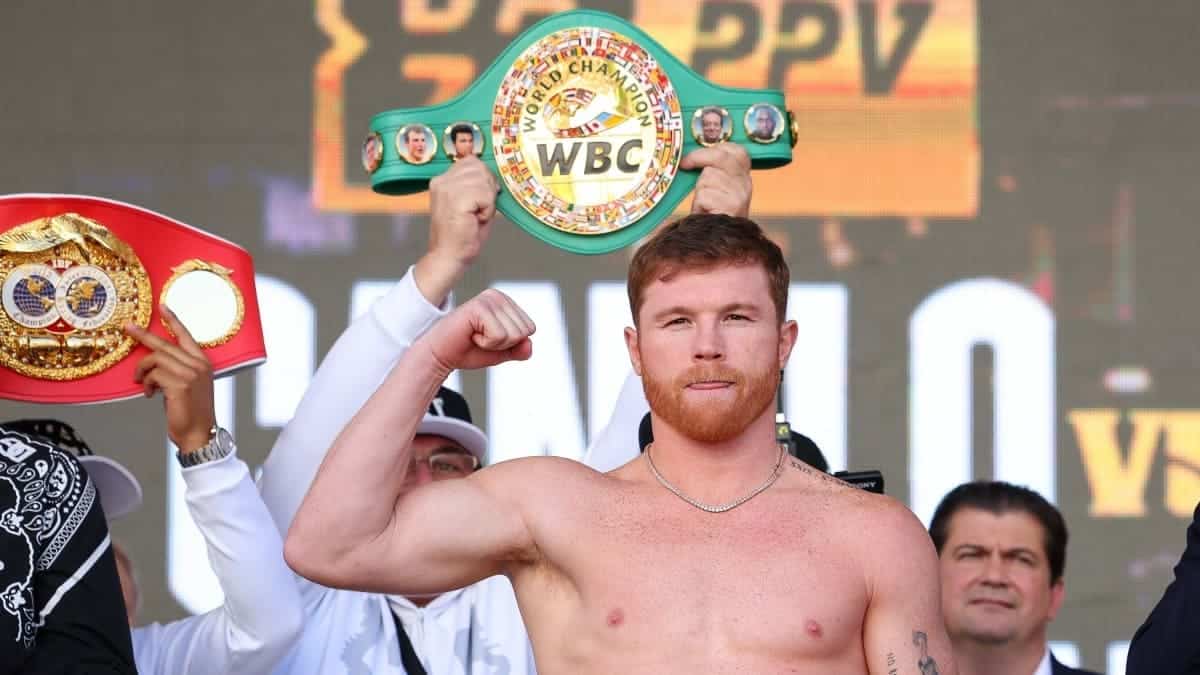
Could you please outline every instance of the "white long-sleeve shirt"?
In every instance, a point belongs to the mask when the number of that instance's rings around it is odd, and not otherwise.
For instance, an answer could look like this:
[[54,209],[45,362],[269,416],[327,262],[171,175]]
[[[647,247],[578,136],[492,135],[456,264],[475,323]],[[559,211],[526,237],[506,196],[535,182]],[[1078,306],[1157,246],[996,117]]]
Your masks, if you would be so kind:
[[[428,675],[536,675],[532,652],[509,580],[496,576],[439,597],[422,609],[400,597],[332,589],[299,579],[305,614],[304,634],[276,671],[280,675],[405,675],[392,611],[394,607]],[[285,426],[264,465],[258,486],[281,532],[286,533],[326,453],[344,426],[371,396],[406,349],[446,312],[430,304],[417,288],[411,268],[402,280],[343,332],[318,368],[292,420]]]
[[156,623],[132,630],[136,666],[142,675],[249,675],[270,673],[300,635],[302,614],[299,592],[293,576],[283,559],[281,538],[251,479],[246,465],[233,453],[219,460],[183,469],[186,502],[192,517],[205,540],[211,565],[226,597],[223,606],[206,613],[165,624]]
[[611,418],[605,426],[597,435],[585,453],[583,462],[599,472],[609,472],[638,457],[641,450],[639,445],[638,432],[641,421],[650,408],[645,395],[641,378],[631,370],[623,384]]

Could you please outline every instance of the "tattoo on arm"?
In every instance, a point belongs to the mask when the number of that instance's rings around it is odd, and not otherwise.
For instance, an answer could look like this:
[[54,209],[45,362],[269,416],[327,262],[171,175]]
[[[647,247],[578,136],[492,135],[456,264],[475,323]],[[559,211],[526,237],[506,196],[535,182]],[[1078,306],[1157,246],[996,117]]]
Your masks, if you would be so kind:
[[918,631],[913,631],[913,644],[919,648],[920,654],[917,665],[920,671],[921,675],[939,675],[939,673],[936,662],[928,653],[927,636],[924,632]]
[[894,652],[889,652],[887,656],[887,675],[898,675],[898,670],[896,666],[896,658]]

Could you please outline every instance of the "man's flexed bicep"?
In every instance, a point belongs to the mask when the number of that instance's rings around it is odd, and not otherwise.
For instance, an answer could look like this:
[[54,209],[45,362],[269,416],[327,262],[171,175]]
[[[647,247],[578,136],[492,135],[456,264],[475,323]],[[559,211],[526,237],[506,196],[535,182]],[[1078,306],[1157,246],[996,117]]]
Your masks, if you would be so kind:
[[865,656],[871,675],[957,675],[941,612],[940,583],[936,553],[927,533],[913,514],[897,502],[890,501],[872,520],[874,531],[869,539],[867,571],[870,587],[870,601],[863,628]]
[[[444,318],[406,352],[386,379],[340,434],[324,460],[288,532],[285,553],[289,564],[301,575],[328,586],[360,588],[365,579],[364,570],[375,571],[370,556],[387,550],[401,509],[413,511],[414,517],[445,518],[451,531],[479,513],[463,512],[469,507],[506,511],[503,494],[495,490],[467,491],[429,490],[436,507],[417,499],[418,506],[403,506],[404,496],[413,491],[405,478],[414,459],[414,438],[419,424],[445,377],[454,369],[481,368],[531,356],[534,323],[510,298],[489,289]],[[416,521],[405,519],[404,528],[417,528]],[[473,482],[487,486],[486,477]]]
[[522,468],[542,460],[538,458],[508,461],[479,471],[468,478],[428,483],[404,493],[396,500],[391,520],[379,535],[361,543],[331,561],[324,556],[309,557],[300,547],[289,547],[286,560],[298,573],[322,585],[372,592],[412,595],[444,592],[465,586],[535,559],[537,549],[524,515],[527,505],[522,502],[522,495],[532,493],[533,487],[522,475]]
[[403,496],[397,503],[395,517],[389,528],[384,557],[395,565],[381,572],[381,588],[365,589],[410,594],[442,592],[462,587],[492,575],[508,573],[514,565],[522,565],[536,560],[537,548],[524,514],[527,506],[521,497],[535,488],[521,476],[521,470],[539,459],[508,461],[483,470],[466,479],[442,481],[425,485]]

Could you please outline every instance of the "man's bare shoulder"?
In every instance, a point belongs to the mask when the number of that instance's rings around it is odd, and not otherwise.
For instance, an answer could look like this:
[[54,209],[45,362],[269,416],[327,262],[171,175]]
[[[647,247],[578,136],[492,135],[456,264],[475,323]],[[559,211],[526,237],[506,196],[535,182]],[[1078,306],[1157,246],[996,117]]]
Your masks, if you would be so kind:
[[862,524],[864,532],[869,532],[877,551],[913,551],[915,547],[932,549],[932,541],[927,531],[915,514],[904,504],[893,497],[860,491],[866,496],[863,512],[866,521]]
[[607,476],[578,461],[554,456],[531,456],[498,462],[476,473],[471,479],[497,492],[508,495],[520,502],[539,503],[582,492],[604,488],[611,480]]
[[528,456],[498,462],[479,471],[475,476],[487,476],[494,480],[529,482],[535,482],[559,480],[592,480],[601,479],[605,475],[578,461],[556,456]]
[[829,474],[815,468],[797,458],[789,456],[786,460],[784,479],[786,483],[803,487],[806,493],[813,494],[839,502],[839,506],[845,508],[856,508],[869,505],[873,495],[855,487]]
[[930,580],[936,581],[936,553],[927,530],[913,512],[903,503],[892,497],[868,492],[846,484],[846,490],[838,492],[842,502],[837,507],[841,516],[841,530],[852,535],[846,539],[860,561],[867,580],[872,588],[891,587],[896,580],[907,579],[910,588],[921,588]]
[[807,491],[818,496],[837,509],[841,523],[845,526],[853,523],[854,529],[882,546],[902,548],[929,541],[928,533],[918,519],[906,505],[892,497],[868,492],[812,467],[796,458],[788,458],[793,484],[801,485]]

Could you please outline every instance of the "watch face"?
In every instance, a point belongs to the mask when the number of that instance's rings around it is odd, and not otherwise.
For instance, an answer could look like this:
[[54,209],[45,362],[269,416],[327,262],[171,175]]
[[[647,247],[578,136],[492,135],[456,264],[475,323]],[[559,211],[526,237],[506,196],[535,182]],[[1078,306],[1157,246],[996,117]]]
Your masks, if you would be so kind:
[[223,428],[217,427],[216,435],[214,437],[214,449],[222,456],[229,453],[234,448],[234,440],[230,432]]

